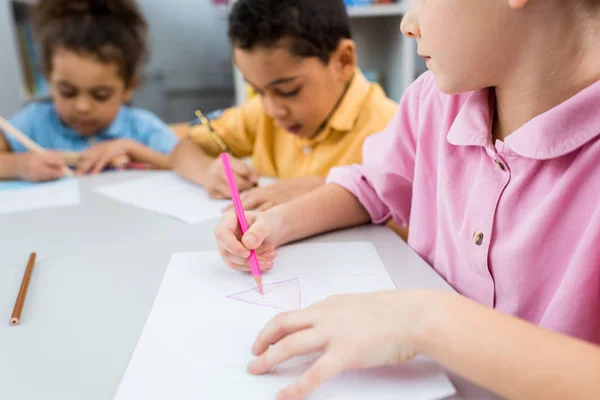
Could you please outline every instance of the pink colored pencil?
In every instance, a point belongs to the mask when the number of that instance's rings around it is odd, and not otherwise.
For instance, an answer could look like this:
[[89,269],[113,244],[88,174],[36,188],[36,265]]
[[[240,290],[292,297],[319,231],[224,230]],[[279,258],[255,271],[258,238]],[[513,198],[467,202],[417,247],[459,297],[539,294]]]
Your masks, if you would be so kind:
[[[235,210],[242,235],[244,235],[248,229],[248,225],[243,208],[238,189],[232,169],[229,157],[227,153],[224,152],[220,155],[229,187]],[[252,274],[261,294],[263,294],[262,276],[255,250],[251,250],[249,260]]]

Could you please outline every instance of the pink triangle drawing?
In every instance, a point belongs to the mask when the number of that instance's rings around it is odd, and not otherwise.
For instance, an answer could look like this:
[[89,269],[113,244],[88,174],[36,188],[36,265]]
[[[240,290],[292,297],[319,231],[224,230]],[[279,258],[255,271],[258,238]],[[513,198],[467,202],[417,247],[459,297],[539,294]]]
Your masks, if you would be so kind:
[[290,279],[292,280],[283,281],[265,285],[263,287],[264,291],[264,295],[260,294],[257,288],[252,289],[228,296],[227,298],[251,304],[288,311],[297,310],[301,308],[301,293],[298,279]]

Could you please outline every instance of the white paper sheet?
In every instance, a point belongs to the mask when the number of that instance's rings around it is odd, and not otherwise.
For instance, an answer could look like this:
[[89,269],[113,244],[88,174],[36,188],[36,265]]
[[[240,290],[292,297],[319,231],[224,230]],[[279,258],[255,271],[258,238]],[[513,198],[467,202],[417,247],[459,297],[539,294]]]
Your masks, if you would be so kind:
[[180,178],[171,172],[153,174],[153,176],[120,183],[101,186],[96,188],[97,192],[113,199],[144,209],[172,217],[187,223],[194,224],[202,221],[221,217],[223,208],[229,205],[231,201],[222,201],[210,199],[204,189]]
[[272,177],[264,177],[264,176],[259,178],[259,186],[262,187],[269,186],[279,181],[279,179]]
[[8,181],[0,182],[0,214],[14,213],[24,211],[66,206],[76,205],[80,203],[80,196],[79,185],[76,179],[72,178],[66,178],[58,181],[42,183],[36,183]]
[[[256,293],[251,276],[227,269],[216,252],[181,253],[173,255],[143,332],[114,400],[186,399],[191,400],[243,398],[249,400],[274,399],[277,392],[295,379],[314,358],[297,358],[281,366],[271,375],[253,376],[246,373],[246,366],[251,359],[250,348],[260,328],[283,309],[298,309],[333,294],[393,289],[393,285],[372,244],[362,243],[302,244],[280,249],[275,269],[263,275],[265,296]],[[310,399],[331,399],[426,400],[446,397],[454,393],[454,389],[440,367],[428,360],[418,359],[403,366],[344,374],[320,388]]]

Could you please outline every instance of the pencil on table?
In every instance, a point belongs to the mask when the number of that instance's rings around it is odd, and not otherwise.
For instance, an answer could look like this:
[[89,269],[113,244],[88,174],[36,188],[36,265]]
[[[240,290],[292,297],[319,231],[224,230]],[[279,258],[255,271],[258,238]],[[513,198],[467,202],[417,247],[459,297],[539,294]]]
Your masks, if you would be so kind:
[[32,252],[29,259],[22,281],[21,285],[15,304],[12,315],[10,321],[10,325],[14,326],[19,325],[21,317],[22,312],[26,298],[30,281],[35,263],[36,257],[36,253]]
[[[45,149],[26,135],[10,124],[7,120],[0,116],[0,127],[3,131],[21,144],[30,151],[35,152],[42,154],[46,153],[48,151]],[[63,172],[65,176],[74,176],[73,172],[67,167],[64,167]]]

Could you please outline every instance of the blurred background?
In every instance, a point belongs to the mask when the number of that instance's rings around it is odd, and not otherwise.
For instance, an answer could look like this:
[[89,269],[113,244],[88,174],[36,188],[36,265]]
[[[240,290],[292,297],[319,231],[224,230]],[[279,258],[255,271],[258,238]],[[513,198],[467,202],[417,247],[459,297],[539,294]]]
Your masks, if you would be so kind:
[[[134,100],[134,105],[151,110],[168,123],[192,120],[194,109],[213,110],[241,103],[248,95],[243,79],[234,68],[227,39],[227,12],[233,0],[137,0],[149,21],[151,40],[151,58],[144,70],[143,83]],[[399,30],[400,21],[408,5],[408,1],[346,0],[354,38],[357,43],[359,65],[369,79],[380,83],[392,99],[399,100],[404,90],[426,67],[416,55],[416,45],[410,40],[403,38]],[[30,99],[47,96],[44,79],[41,75],[27,10],[36,0],[0,0],[0,53],[2,57],[0,64],[0,115],[9,117]]]

